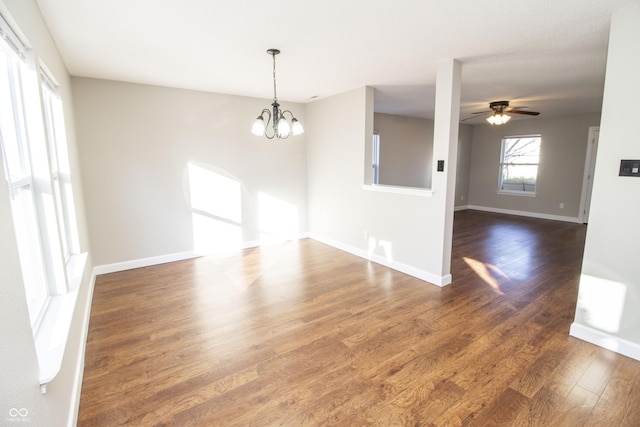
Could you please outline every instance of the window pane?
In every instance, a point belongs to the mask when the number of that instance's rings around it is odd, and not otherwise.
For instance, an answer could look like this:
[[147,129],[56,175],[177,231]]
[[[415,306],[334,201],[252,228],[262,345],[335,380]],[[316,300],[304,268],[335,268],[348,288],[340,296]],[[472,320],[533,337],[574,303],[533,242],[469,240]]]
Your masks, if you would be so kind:
[[46,284],[42,254],[35,214],[32,190],[23,187],[14,190],[14,199],[11,204],[14,224],[16,231],[18,248],[30,317],[32,325],[34,325],[48,295]]
[[2,49],[2,44],[0,44],[0,128],[2,132],[3,148],[3,154],[7,171],[10,181],[16,181],[28,174],[28,169],[25,160],[26,154],[23,148],[19,143],[21,135],[19,131],[21,127],[21,116],[14,115],[14,111],[21,111],[20,95],[19,86],[15,85],[16,75],[18,71],[16,65],[10,56],[12,53]]
[[23,102],[23,92],[21,84],[21,76],[26,69],[26,64],[12,49],[8,48],[4,40],[0,39],[0,144],[12,198],[11,207],[28,308],[32,327],[36,326],[43,308],[49,295],[43,248],[35,199],[33,180],[31,173],[29,151],[27,147]]
[[540,156],[541,137],[537,135],[525,136],[506,137],[502,139],[502,146],[500,168],[499,191],[531,193],[535,193],[539,160]]
[[53,178],[52,185],[55,196],[58,224],[61,234],[61,243],[64,256],[66,260],[71,254],[79,252],[79,247],[70,178],[70,172],[62,107],[62,103],[58,95],[54,92],[55,88],[52,82],[48,81],[43,70],[41,76],[41,89],[44,107],[45,128],[49,147],[49,158],[51,174]]
[[502,163],[523,163],[536,164],[539,162],[540,142],[540,138],[536,137],[534,138],[505,138],[504,158]]
[[504,165],[502,169],[502,190],[513,191],[535,191],[537,171],[537,165]]

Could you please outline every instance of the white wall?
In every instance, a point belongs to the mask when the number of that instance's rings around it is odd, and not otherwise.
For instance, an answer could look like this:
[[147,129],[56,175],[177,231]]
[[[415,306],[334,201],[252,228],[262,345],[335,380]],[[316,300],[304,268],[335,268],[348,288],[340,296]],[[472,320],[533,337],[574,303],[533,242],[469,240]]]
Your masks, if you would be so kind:
[[[437,213],[434,208],[437,197],[444,197],[444,192],[428,197],[375,192],[363,190],[365,162],[365,147],[369,147],[373,130],[373,89],[362,88],[307,104],[307,117],[309,130],[307,134],[308,160],[309,229],[313,236],[355,253],[379,257],[395,268],[409,270],[434,282],[440,280],[442,244],[441,230],[435,225]],[[343,123],[342,128],[327,128],[324,123]],[[364,239],[364,231],[368,232],[368,238]]]
[[[274,234],[271,225],[288,227],[295,238],[306,229],[306,153],[305,134],[282,140],[270,140],[250,134],[251,124],[262,109],[269,106],[268,100],[75,77],[72,80],[82,163],[82,177],[86,190],[86,204],[95,265],[103,265],[188,252],[207,253],[256,244]],[[188,173],[190,162],[206,171],[201,206],[192,205],[190,195],[194,190]],[[282,107],[292,110],[307,129],[303,105],[291,104]],[[269,217],[274,205],[283,206],[292,217],[281,216]],[[217,182],[220,175],[231,181],[229,189]]]
[[[579,216],[580,201],[589,127],[599,125],[600,117],[598,113],[552,118],[545,118],[544,113],[539,117],[520,120],[513,120],[503,126],[477,125],[473,126],[473,133],[470,166],[469,205],[501,210],[518,211],[566,218],[577,221]],[[537,134],[542,134],[541,156],[538,173],[536,196],[531,197],[497,194],[500,152],[502,136]],[[560,203],[564,203],[564,208],[560,208]]]
[[620,159],[640,159],[640,139],[638,135],[636,107],[640,94],[638,78],[640,71],[640,58],[638,47],[640,36],[640,4],[635,1],[635,5],[624,7],[615,11],[612,17],[599,143],[589,220],[575,321],[570,332],[574,335],[640,360],[640,279],[639,256],[640,228],[638,224],[640,209],[640,177],[618,177]]
[[433,120],[385,114],[375,112],[374,119],[374,129],[380,133],[380,151],[379,184],[412,187],[431,188],[433,148]]
[[[76,308],[61,370],[57,376],[49,385],[45,396],[40,393],[38,368],[18,258],[6,181],[2,179],[0,183],[0,269],[1,273],[0,304],[0,425],[6,425],[10,408],[27,409],[29,422],[23,425],[44,426],[67,426],[73,419],[79,382],[83,363],[80,354],[85,341],[86,310],[90,303],[90,278],[87,273],[81,284]],[[59,84],[64,109],[77,217],[78,221],[81,250],[86,251],[89,247],[83,205],[83,194],[79,174],[70,83],[64,64],[43,20],[34,0],[3,0],[0,4],[0,11],[26,38],[34,53],[50,71]],[[92,271],[92,262],[89,256],[87,271]]]

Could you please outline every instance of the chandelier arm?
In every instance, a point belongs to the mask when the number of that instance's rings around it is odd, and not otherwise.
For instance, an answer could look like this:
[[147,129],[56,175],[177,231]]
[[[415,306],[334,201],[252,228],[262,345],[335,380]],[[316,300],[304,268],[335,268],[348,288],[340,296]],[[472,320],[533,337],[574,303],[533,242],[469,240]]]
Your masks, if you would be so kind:
[[291,117],[291,119],[295,119],[295,117],[291,111],[289,110],[285,110],[280,112],[283,117],[285,113],[288,113]]
[[267,120],[265,124],[265,131],[264,136],[268,138],[269,139],[273,139],[276,135],[275,130],[273,131],[273,135],[269,136],[268,132],[269,130],[269,125],[272,121],[272,114],[270,110],[268,109],[263,109],[263,110],[261,114],[262,117],[265,113],[267,116]]

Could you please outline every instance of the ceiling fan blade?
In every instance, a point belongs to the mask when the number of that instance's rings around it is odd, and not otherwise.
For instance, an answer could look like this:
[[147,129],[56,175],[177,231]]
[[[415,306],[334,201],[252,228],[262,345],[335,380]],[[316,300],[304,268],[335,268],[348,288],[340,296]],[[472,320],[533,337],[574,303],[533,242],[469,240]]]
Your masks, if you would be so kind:
[[507,113],[512,114],[521,114],[526,115],[537,116],[541,113],[539,112],[531,111],[515,109],[510,109],[512,110],[508,110]]

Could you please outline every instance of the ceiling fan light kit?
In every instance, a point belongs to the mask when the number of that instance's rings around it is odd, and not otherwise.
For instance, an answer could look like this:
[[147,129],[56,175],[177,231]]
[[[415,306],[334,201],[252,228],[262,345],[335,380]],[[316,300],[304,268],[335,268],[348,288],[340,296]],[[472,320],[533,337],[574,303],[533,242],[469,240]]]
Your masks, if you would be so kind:
[[499,114],[494,113],[494,114],[487,118],[486,120],[492,125],[502,125],[507,123],[511,118],[512,117],[508,115],[503,113]]
[[[518,114],[536,116],[540,114],[540,112],[530,111],[524,107],[509,107],[509,101],[495,101],[489,103],[490,111],[476,112],[472,113],[473,115],[493,113],[485,120],[492,125],[502,125],[507,123],[512,117],[506,113],[514,114]],[[464,121],[473,118],[473,116],[463,120]]]
[[509,103],[508,101],[496,101],[490,103],[490,107],[493,111],[493,115],[492,115],[486,119],[491,125],[502,125],[507,123],[511,118],[509,115],[505,114],[505,109],[508,107]]
[[[252,127],[252,133],[257,136],[265,136],[269,139],[277,138],[280,139],[285,139],[289,137],[291,133],[298,135],[304,132],[303,126],[293,115],[289,110],[282,111],[277,99],[276,82],[276,71],[275,56],[279,54],[281,50],[275,49],[268,49],[267,53],[273,57],[273,80],[274,96],[271,110],[265,108],[257,118]],[[273,131],[270,135],[268,127],[271,122]],[[287,113],[290,117],[291,124],[288,122],[285,116]],[[267,118],[265,123],[265,117]]]

